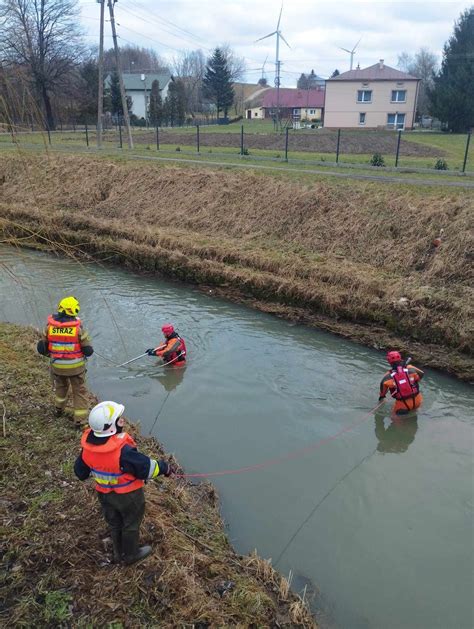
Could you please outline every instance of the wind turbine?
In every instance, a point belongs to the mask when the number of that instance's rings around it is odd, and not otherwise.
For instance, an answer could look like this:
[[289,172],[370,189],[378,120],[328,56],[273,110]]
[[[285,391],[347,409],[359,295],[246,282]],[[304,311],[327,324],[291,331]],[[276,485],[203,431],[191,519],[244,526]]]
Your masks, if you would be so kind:
[[277,91],[277,125],[279,122],[279,114],[280,92],[280,88],[281,62],[279,58],[280,37],[288,47],[291,48],[282,33],[280,29],[280,24],[282,13],[283,7],[283,3],[281,7],[276,29],[276,30],[256,40],[256,42],[261,41],[272,36],[276,35],[276,46],[275,69],[275,84]]
[[354,69],[353,68],[353,64],[354,54],[362,38],[361,37],[351,51],[345,48],[341,47],[338,47],[342,50],[350,54],[350,70]]

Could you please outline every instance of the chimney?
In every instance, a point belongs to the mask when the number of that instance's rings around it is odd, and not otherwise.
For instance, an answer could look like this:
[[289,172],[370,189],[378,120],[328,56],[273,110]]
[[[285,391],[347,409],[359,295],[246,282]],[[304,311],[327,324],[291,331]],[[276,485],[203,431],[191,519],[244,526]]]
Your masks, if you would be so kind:
[[379,61],[379,69],[382,70],[383,70],[384,66],[384,61],[385,60],[381,59]]

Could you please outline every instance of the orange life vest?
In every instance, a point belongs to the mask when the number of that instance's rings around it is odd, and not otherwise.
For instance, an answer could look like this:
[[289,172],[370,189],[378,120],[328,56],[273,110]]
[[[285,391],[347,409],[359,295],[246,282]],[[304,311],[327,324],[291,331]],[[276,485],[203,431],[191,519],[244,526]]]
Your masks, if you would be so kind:
[[48,351],[53,363],[56,368],[63,369],[82,367],[85,363],[85,357],[82,351],[80,340],[80,327],[81,323],[79,318],[70,321],[62,322],[55,320],[53,316],[49,314],[47,329]]
[[145,481],[135,478],[133,475],[123,472],[120,467],[120,458],[122,449],[126,444],[136,448],[136,443],[128,433],[124,432],[110,436],[103,445],[96,445],[87,442],[87,437],[91,433],[91,429],[87,429],[83,434],[81,439],[82,453],[82,458],[84,462],[91,470],[91,474],[96,482],[96,490],[102,493],[108,493],[112,492],[121,493],[127,493],[143,487]]

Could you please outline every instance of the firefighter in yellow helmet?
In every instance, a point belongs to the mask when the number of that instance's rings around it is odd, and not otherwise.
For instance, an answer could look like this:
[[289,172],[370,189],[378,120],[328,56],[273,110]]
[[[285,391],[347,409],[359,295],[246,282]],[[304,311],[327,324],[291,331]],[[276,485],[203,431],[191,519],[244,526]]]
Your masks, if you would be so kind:
[[83,327],[81,321],[77,316],[80,309],[79,301],[71,295],[62,299],[58,305],[58,313],[49,315],[42,339],[38,342],[37,349],[40,354],[50,357],[50,365],[55,393],[56,416],[61,416],[66,406],[69,388],[72,392],[74,411],[74,422],[78,427],[82,426],[88,414],[89,405],[87,389],[85,385],[86,358],[92,355],[93,351],[90,337]]

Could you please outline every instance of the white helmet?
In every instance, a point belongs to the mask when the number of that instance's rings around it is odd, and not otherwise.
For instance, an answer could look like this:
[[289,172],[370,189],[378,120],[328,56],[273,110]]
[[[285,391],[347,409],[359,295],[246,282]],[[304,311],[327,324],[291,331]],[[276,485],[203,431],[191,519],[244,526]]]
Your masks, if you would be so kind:
[[106,437],[117,433],[116,421],[120,418],[124,411],[124,406],[112,401],[103,401],[95,406],[91,411],[89,415],[89,424],[96,437]]

